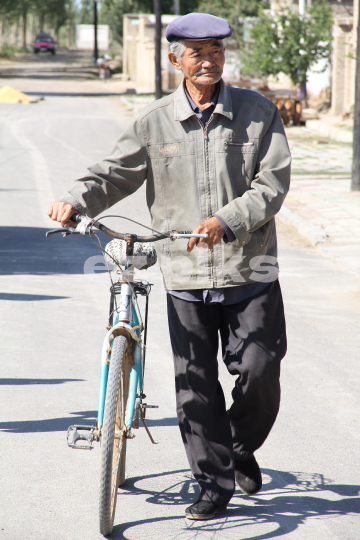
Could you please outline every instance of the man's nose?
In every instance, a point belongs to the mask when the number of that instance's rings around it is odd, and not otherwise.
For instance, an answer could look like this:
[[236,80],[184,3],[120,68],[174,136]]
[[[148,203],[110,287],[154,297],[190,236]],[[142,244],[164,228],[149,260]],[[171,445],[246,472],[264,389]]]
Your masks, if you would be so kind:
[[204,58],[202,62],[202,67],[205,68],[210,68],[215,66],[215,63],[211,56],[207,56],[209,57]]

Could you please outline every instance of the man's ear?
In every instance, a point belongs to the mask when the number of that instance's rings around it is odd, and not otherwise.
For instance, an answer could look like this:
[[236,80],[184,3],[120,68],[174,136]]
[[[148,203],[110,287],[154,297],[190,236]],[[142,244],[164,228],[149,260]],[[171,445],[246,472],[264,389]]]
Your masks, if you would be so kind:
[[181,71],[182,67],[181,63],[179,61],[173,52],[169,52],[168,55],[168,57],[171,63],[174,67],[177,70]]

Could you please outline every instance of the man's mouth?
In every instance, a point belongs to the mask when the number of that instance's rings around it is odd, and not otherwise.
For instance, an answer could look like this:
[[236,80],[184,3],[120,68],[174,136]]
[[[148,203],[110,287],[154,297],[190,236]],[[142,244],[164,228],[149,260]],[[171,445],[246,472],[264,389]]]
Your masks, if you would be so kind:
[[202,75],[211,74],[216,74],[221,73],[221,69],[219,68],[211,68],[213,69],[205,70],[201,70],[195,73],[195,76],[198,77]]

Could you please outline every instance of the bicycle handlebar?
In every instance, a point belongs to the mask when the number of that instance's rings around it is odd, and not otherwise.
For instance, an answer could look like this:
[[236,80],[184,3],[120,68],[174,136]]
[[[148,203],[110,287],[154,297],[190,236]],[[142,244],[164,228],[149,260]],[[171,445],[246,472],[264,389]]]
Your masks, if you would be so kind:
[[[198,238],[208,238],[208,234],[194,234],[190,231],[172,231],[164,233],[157,233],[156,235],[148,236],[139,236],[135,234],[131,234],[118,233],[100,223],[92,223],[91,226],[95,227],[106,235],[117,239],[126,240],[130,237],[132,238],[134,242],[152,242],[163,239],[168,238],[174,239],[179,238],[189,238],[193,237]],[[72,234],[90,234],[90,230],[85,227],[82,233],[78,228],[66,227],[64,228],[50,230],[46,233],[46,237],[57,233],[61,233],[65,236]],[[88,218],[79,214],[73,214],[69,221],[79,223],[86,222]]]
[[81,221],[83,216],[81,216],[81,215],[77,213],[72,215],[69,221],[77,222],[80,223]]

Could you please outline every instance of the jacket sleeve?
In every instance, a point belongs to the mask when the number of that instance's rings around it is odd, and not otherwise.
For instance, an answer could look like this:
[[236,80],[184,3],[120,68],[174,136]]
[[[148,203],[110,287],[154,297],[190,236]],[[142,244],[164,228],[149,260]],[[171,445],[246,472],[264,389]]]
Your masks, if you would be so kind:
[[251,187],[242,196],[235,199],[215,213],[222,218],[235,234],[238,240],[247,242],[252,237],[247,233],[252,233],[276,215],[280,209],[289,189],[291,166],[291,156],[284,129],[278,109],[276,108],[271,122],[260,143],[254,178],[251,183]]
[[147,151],[146,142],[139,118],[135,116],[116,145],[109,157],[87,169],[84,176],[74,181],[68,192],[63,195],[60,200],[71,204],[82,214],[86,214],[90,217],[95,217],[100,213],[137,190],[143,183],[147,176]]

